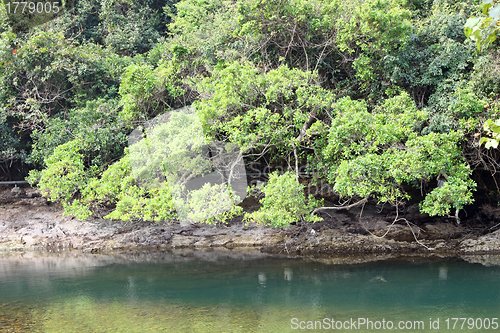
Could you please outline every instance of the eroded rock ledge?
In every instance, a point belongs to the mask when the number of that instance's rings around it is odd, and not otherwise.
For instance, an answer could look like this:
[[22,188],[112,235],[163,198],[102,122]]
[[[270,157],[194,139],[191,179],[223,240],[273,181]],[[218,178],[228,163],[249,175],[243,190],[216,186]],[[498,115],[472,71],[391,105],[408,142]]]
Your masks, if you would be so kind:
[[106,252],[120,250],[151,250],[228,248],[254,248],[266,253],[308,256],[310,255],[359,254],[436,254],[453,255],[491,253],[500,253],[500,230],[480,236],[490,227],[486,226],[480,231],[445,221],[435,221],[422,223],[418,225],[392,224],[393,216],[385,215],[377,211],[375,207],[365,207],[360,220],[359,215],[360,211],[330,212],[325,217],[325,221],[314,224],[299,224],[280,229],[252,224],[248,225],[237,219],[226,225],[182,225],[177,222],[133,222],[113,221],[96,218],[83,222],[68,216],[63,216],[63,211],[59,205],[49,205],[44,198],[36,197],[18,198],[10,202],[0,204],[0,250],[26,250],[75,249],[87,252]]

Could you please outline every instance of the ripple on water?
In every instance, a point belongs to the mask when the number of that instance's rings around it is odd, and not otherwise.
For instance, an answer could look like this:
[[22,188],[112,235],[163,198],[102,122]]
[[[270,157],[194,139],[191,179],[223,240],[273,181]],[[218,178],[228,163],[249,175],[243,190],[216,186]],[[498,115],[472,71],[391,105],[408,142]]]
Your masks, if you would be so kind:
[[[473,312],[459,307],[447,308],[421,308],[417,314],[391,308],[368,309],[345,308],[341,305],[329,307],[305,308],[290,306],[263,306],[259,307],[246,305],[238,306],[229,303],[210,306],[187,305],[179,303],[138,301],[139,302],[105,301],[97,300],[84,296],[46,303],[31,304],[13,303],[0,305],[0,332],[82,333],[87,332],[191,332],[239,332],[243,333],[254,332],[293,332],[291,325],[291,318],[306,321],[311,320],[315,321],[330,318],[341,321],[366,317],[372,320],[411,321],[424,321],[426,327],[418,332],[436,332],[429,327],[429,318],[441,317],[441,325],[444,325],[444,318],[452,316],[468,316],[483,317],[491,311],[477,309]],[[359,332],[380,332],[380,330],[360,329]],[[471,332],[482,332],[479,330],[467,330]]]
[[0,303],[0,332],[31,332],[36,330],[37,326],[36,322],[33,317],[33,313],[32,312],[34,308],[33,305],[29,305],[24,303],[18,302],[10,302],[8,303]]

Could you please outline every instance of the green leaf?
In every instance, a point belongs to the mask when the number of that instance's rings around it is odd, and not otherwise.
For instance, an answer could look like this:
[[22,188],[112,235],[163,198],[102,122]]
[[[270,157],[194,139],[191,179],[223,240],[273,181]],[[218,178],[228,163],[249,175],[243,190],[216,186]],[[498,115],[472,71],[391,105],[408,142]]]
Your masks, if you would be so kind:
[[473,29],[473,33],[471,37],[473,40],[480,41],[481,39],[481,30],[476,27]]
[[500,126],[498,126],[495,122],[494,124],[490,124],[490,125],[489,129],[495,133],[496,133],[500,132]]
[[466,27],[464,28],[471,28],[471,29],[478,24],[481,20],[481,18],[477,17],[472,17],[470,18],[469,18],[464,26]]
[[498,18],[500,14],[500,3],[496,5],[489,11],[489,16],[493,18]]
[[467,27],[465,27],[464,32],[467,38],[469,38],[472,32],[472,29]]
[[491,8],[492,4],[490,3],[483,5],[483,14],[487,15],[490,8]]

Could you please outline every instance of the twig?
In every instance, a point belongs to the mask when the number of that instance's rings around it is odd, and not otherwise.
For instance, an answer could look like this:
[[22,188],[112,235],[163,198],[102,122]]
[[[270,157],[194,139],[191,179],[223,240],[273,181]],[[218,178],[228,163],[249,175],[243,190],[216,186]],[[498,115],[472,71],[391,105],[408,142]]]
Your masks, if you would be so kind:
[[401,220],[405,221],[413,236],[416,242],[420,245],[424,247],[428,250],[431,251],[436,249],[427,246],[420,241],[419,241],[412,228],[409,221],[405,218],[399,218],[398,202],[396,202],[396,216],[392,223],[389,226],[387,230],[382,236],[378,236],[374,234],[363,226],[363,227],[368,233],[377,238],[383,238],[388,234],[392,227],[395,223]]

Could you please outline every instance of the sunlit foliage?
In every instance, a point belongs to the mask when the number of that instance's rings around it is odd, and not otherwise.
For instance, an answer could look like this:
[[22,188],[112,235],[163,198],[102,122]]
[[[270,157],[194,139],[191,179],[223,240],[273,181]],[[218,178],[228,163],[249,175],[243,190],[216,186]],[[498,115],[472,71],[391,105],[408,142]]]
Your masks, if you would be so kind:
[[[378,203],[389,203],[398,207],[410,200],[419,203],[421,212],[441,216],[455,215],[475,201],[476,181],[484,176],[483,170],[493,170],[492,160],[484,161],[484,148],[498,147],[498,123],[491,119],[499,119],[500,55],[494,47],[498,30],[499,1],[433,0],[280,0],[184,0],[96,1],[82,0],[75,2],[75,10],[34,29],[19,29],[10,22],[2,5],[0,11],[0,165],[6,174],[16,170],[21,177],[32,168],[30,179],[50,200],[62,202],[67,212],[81,218],[104,214],[109,218],[161,220],[190,215],[192,221],[220,222],[241,213],[241,208],[222,205],[224,194],[222,185],[206,186],[181,199],[174,180],[163,187],[146,188],[133,173],[135,148],[126,149],[131,131],[158,116],[189,105],[194,108],[204,143],[215,141],[238,146],[246,164],[261,164],[259,172],[280,166],[287,173],[263,175],[259,210],[246,215],[247,220],[282,227],[298,221],[314,221],[310,214],[321,203],[304,192],[300,170],[313,170],[311,182],[325,181],[341,199],[353,202],[366,199]],[[194,163],[186,149],[183,154],[158,162],[166,176]],[[162,143],[152,134],[144,142],[171,149],[175,134],[196,148],[193,135],[162,126],[170,141]],[[152,165],[146,163],[142,171],[151,172]]]

